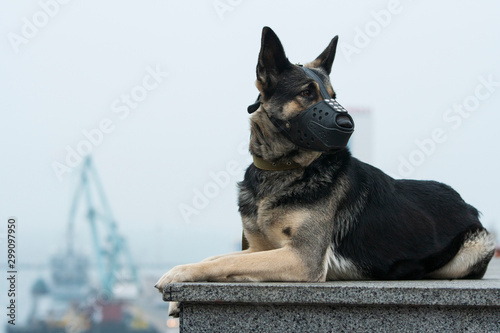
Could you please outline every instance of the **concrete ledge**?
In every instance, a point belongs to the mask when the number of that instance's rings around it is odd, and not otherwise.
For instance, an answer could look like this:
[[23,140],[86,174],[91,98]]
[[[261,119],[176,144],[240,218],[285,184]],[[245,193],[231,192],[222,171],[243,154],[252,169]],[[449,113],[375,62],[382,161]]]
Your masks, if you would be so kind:
[[432,280],[416,281],[373,281],[310,283],[178,283],[167,286],[164,291],[164,301],[181,301],[181,332],[323,332],[364,331],[425,332],[500,332],[500,279],[486,279],[484,280],[472,280],[436,281]]
[[173,284],[166,288],[164,294],[164,301],[215,302],[241,303],[251,302],[281,304],[341,304],[364,305],[446,305],[489,306],[500,307],[500,280],[462,280],[444,281],[429,280],[427,281],[373,281],[359,282],[355,281],[343,282],[309,283],[181,283]]

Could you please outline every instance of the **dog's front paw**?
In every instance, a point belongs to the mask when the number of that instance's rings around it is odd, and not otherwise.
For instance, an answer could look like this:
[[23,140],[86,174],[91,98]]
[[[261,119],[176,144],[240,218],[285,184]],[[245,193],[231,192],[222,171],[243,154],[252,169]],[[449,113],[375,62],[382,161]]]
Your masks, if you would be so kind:
[[173,317],[178,319],[180,312],[179,302],[170,302],[169,304],[169,308],[168,315]]
[[180,265],[173,268],[162,276],[158,281],[155,286],[161,294],[163,291],[163,289],[167,284],[181,282],[192,282],[197,280],[197,271],[195,265]]

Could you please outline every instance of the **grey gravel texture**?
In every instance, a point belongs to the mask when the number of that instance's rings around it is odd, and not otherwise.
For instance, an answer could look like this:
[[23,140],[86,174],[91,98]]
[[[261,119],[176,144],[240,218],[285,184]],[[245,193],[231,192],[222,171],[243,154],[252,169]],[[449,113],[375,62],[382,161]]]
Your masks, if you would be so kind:
[[181,332],[383,332],[500,332],[500,279],[484,279],[482,280],[464,280],[382,281],[356,281],[312,283],[178,283],[167,286],[164,291],[164,301],[181,301]]
[[283,303],[336,304],[371,305],[439,305],[496,306],[500,306],[500,279],[485,279],[483,280],[456,280],[450,281],[442,280],[398,281],[356,281],[313,283],[208,283],[204,282],[190,283],[176,283],[165,287],[163,296],[165,301],[216,302],[272,303],[277,304]]
[[488,308],[484,309],[460,307],[451,308],[447,307],[397,306],[356,306],[300,305],[296,304],[276,306],[269,304],[256,305],[250,304],[221,304],[207,303],[203,305],[196,303],[187,303],[182,305],[181,322],[181,333],[196,332],[236,332],[240,333],[251,332],[312,332],[316,333],[327,332],[479,332],[483,333],[500,332],[500,314],[499,309]]

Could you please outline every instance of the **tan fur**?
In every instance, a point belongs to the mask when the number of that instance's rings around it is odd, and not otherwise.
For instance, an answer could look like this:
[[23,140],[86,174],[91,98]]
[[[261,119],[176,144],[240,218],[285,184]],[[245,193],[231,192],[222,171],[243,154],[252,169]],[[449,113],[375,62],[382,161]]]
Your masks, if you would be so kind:
[[256,131],[256,127],[254,126],[258,126],[261,130],[265,137],[272,135],[272,131],[275,129],[270,126],[271,124],[267,121],[269,120],[261,116],[261,112],[257,113],[257,112],[252,116],[251,129],[252,133],[255,135]]
[[[269,245],[273,248],[280,248],[289,245],[292,237],[304,221],[311,216],[311,212],[304,210],[292,211],[288,211],[281,209],[275,209],[266,214],[259,209],[259,218],[257,222],[261,227]],[[283,233],[286,228],[290,230],[289,234]],[[260,216],[262,214],[262,219]]]
[[321,61],[321,59],[316,58],[314,61],[304,64],[304,67],[312,68],[316,68],[320,67]]
[[264,251],[275,249],[264,234],[259,232],[257,233],[246,231],[245,233],[245,237],[246,237],[249,243],[249,249],[250,249],[255,252]]
[[254,252],[256,252],[250,249],[246,249],[246,250],[234,252],[229,253],[221,255],[217,255],[215,256],[209,257],[201,261],[202,262],[207,262],[215,260],[223,257],[238,256],[242,254],[243,254]]
[[283,113],[286,118],[292,118],[296,116],[305,109],[301,105],[297,100],[293,100],[283,105]]
[[319,59],[315,59],[314,61],[304,64],[303,66],[308,68],[315,69],[321,69],[319,68],[320,64],[320,60]]
[[207,281],[216,281],[220,282],[233,281],[308,281],[308,276],[306,267],[297,253],[291,247],[283,247],[278,249],[256,252],[248,252],[236,255],[223,256],[214,260],[192,264],[182,265],[175,267],[161,277],[156,286],[161,291],[166,284],[180,282]]
[[320,157],[322,153],[320,152],[309,151],[309,152],[301,154],[294,156],[292,160],[297,163],[305,167],[306,167],[316,160],[316,159]]
[[260,93],[264,92],[263,91],[263,89],[261,81],[257,80],[256,80],[255,84]]
[[333,96],[334,93],[333,88],[332,89],[329,85],[326,87],[328,92],[330,96]]
[[473,265],[482,260],[490,254],[491,254],[495,247],[494,237],[485,230],[483,230],[466,241],[457,254],[449,263],[436,271],[431,273],[428,277],[441,279],[448,278],[452,279],[464,277],[468,275]]

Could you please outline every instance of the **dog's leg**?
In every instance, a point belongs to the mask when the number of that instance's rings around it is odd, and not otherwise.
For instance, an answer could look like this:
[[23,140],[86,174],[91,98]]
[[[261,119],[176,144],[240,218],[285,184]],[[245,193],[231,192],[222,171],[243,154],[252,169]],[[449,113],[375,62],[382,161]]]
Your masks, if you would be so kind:
[[[257,252],[253,252],[247,250],[227,255],[220,256],[209,261],[205,260],[196,264],[190,264],[177,266],[162,276],[155,286],[161,292],[168,283],[182,282],[205,281],[216,281],[220,282],[231,281],[315,281],[319,280],[308,276],[308,270],[304,262],[292,248],[285,247],[280,249]],[[169,316],[178,317],[180,310],[178,306],[178,302],[171,302],[169,306]]]
[[254,251],[249,249],[241,251],[235,252],[234,252],[226,254],[209,257],[201,261],[202,262],[206,262],[215,260],[223,257],[236,256],[253,252],[256,252]]
[[[207,262],[215,260],[220,258],[234,256],[238,256],[247,253],[254,252],[249,249],[241,251],[235,252],[234,252],[226,254],[209,257],[201,261],[202,262]],[[176,318],[179,317],[180,312],[179,303],[180,302],[170,302],[169,304],[169,308],[168,315]],[[162,288],[158,288],[159,292],[162,293]]]
[[[203,260],[202,262],[210,262],[222,258],[234,257],[239,256],[250,253],[260,251],[266,249],[258,238],[253,237],[253,239],[255,246],[248,249],[236,252],[220,255],[209,257]],[[174,317],[179,317],[180,311],[179,302],[170,302],[168,314]],[[162,293],[162,288],[158,288],[159,292]]]
[[203,281],[216,281],[220,282],[233,281],[319,281],[318,277],[312,277],[308,274],[309,270],[305,263],[294,249],[290,247],[285,247],[277,249],[266,251],[246,253],[239,255],[226,256],[210,261],[206,261],[194,264],[181,265],[175,267],[161,277],[155,287],[161,290],[169,283]]
[[[239,256],[240,255],[250,253],[256,251],[249,249],[241,251],[226,254],[209,257],[203,260],[202,262],[207,262],[211,261],[225,257]],[[177,317],[179,316],[180,310],[178,302],[170,302],[169,306],[169,310],[168,313],[170,316]],[[160,292],[162,292],[162,289],[159,289]]]
[[180,313],[179,302],[169,302],[169,306],[168,315],[174,317],[174,318],[178,318]]

